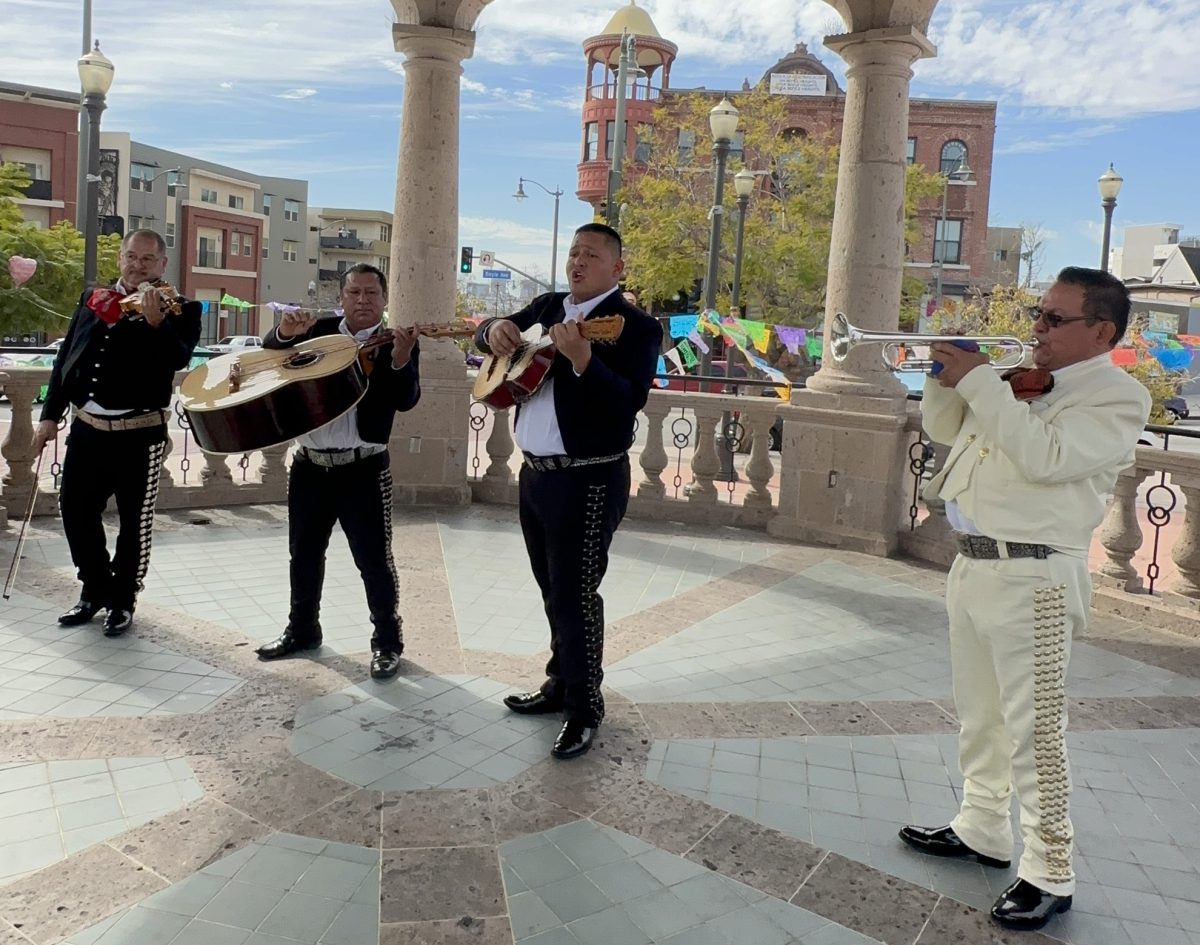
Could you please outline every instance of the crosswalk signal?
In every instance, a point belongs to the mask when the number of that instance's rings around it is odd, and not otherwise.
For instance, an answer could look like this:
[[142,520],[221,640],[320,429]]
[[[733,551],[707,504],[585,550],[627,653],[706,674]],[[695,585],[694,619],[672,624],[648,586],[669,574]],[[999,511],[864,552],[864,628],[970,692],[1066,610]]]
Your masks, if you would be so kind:
[[469,246],[463,246],[461,250],[460,269],[460,273],[471,273],[473,266],[473,248]]

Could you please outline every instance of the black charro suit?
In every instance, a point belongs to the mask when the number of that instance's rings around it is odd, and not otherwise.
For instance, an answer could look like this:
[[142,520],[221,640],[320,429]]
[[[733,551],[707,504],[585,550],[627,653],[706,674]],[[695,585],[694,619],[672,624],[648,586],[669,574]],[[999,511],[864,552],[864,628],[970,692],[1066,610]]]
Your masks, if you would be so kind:
[[[378,451],[342,465],[323,466],[314,461],[307,447],[297,452],[289,473],[290,612],[286,633],[303,645],[316,644],[322,635],[319,619],[326,554],[334,525],[340,523],[363,581],[374,631],[371,642],[373,651],[402,651],[402,621],[398,611],[398,583],[392,551],[392,482],[387,445],[396,412],[412,409],[420,400],[419,345],[413,347],[408,364],[397,370],[392,365],[392,344],[382,344],[367,353],[370,362],[367,389],[355,408],[354,426],[359,444]],[[339,334],[343,318],[320,318],[307,332],[281,341],[274,328],[262,338],[265,348],[283,349],[314,337]],[[319,438],[322,431],[314,431],[313,438]]]
[[[613,344],[592,344],[590,363],[579,376],[568,359],[558,354],[549,372],[556,417],[567,457],[577,460],[611,457],[611,461],[540,472],[527,462],[520,471],[520,520],[531,566],[540,588],[551,630],[551,653],[542,692],[552,704],[561,703],[566,717],[594,729],[605,715],[602,695],[603,601],[597,590],[607,568],[609,544],[627,508],[630,485],[628,450],[632,443],[637,414],[646,402],[660,355],[662,331],[658,322],[623,298],[619,291],[604,297],[585,318],[585,322],[614,314],[624,317],[623,331]],[[551,293],[539,297],[509,319],[522,331],[538,322],[547,328],[564,320],[566,293]],[[485,336],[494,319],[482,322],[475,340],[480,350],[489,351]]]
[[[168,314],[156,329],[139,316],[123,316],[109,326],[88,305],[92,289],[80,298],[52,369],[41,420],[60,421],[70,405],[79,412],[91,403],[128,419],[162,410],[162,422],[133,430],[99,430],[76,418],[70,428],[60,484],[60,511],[72,558],[83,586],[82,600],[132,612],[149,564],[153,518],[167,433],[166,420],[175,373],[188,365],[200,335],[201,305],[184,299],[179,314]],[[120,526],[114,554],[110,560],[101,516],[111,496],[116,497]]]

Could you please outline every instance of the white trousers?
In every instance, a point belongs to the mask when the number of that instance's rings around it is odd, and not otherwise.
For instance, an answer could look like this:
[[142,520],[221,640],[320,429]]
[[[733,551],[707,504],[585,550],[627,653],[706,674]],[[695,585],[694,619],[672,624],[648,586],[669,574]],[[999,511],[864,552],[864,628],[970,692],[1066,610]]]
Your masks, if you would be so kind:
[[1024,849],[1017,876],[1055,895],[1072,895],[1075,881],[1071,860],[1073,831],[1068,812],[1070,780],[1065,741],[1067,722],[1065,677],[1073,633],[1085,628],[1092,591],[1086,560],[1055,553],[1044,559],[1027,558],[986,560],[957,557],[948,575],[947,590],[954,697],[960,722],[960,766],[965,779],[961,810],[950,826],[974,851],[999,859],[1010,859],[1014,848],[1009,805],[1014,788],[1018,799]]

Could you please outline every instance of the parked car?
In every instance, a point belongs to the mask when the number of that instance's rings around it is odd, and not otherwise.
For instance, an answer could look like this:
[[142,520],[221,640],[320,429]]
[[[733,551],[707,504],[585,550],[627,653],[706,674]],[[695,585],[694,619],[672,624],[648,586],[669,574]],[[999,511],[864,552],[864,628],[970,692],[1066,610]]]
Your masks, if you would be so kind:
[[1166,397],[1163,403],[1164,409],[1173,422],[1189,418],[1189,409],[1187,401],[1182,397]]
[[251,335],[247,336],[226,336],[216,343],[207,346],[209,351],[221,354],[233,352],[238,352],[249,349],[260,349],[263,345],[260,337]]

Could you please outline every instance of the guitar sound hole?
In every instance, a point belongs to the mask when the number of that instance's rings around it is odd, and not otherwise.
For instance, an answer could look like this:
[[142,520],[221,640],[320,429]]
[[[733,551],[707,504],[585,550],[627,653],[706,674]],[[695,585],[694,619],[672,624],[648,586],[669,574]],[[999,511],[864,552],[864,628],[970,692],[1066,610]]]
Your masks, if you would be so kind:
[[289,358],[285,362],[285,367],[294,369],[308,367],[317,362],[322,358],[322,354],[318,352],[300,352]]

